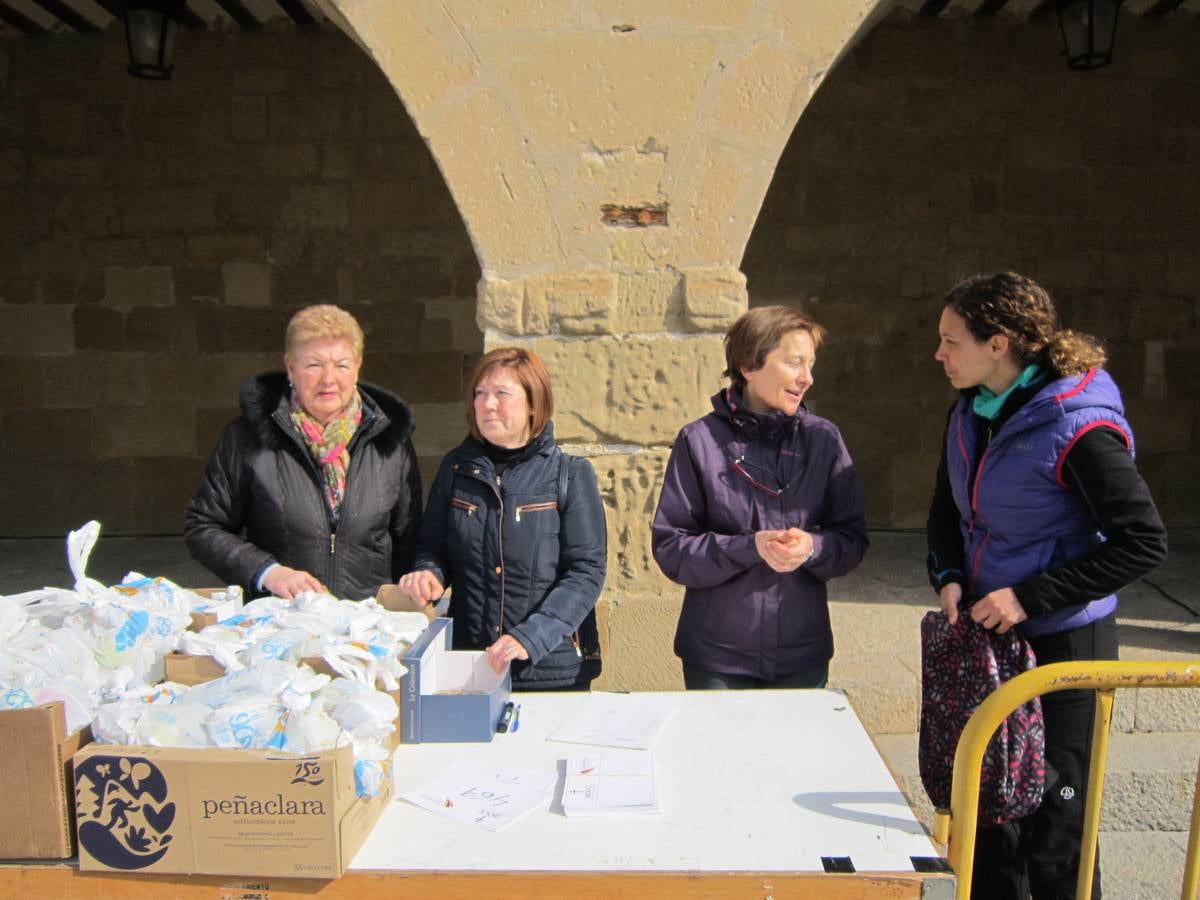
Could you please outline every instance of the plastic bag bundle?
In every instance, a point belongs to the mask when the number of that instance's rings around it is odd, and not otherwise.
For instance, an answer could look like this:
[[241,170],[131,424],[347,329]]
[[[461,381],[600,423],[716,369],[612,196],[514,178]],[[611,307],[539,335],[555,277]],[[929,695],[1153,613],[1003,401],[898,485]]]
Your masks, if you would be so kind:
[[390,612],[373,600],[355,601],[339,600],[325,593],[306,592],[291,601],[273,597],[257,599],[246,604],[241,614],[181,638],[179,649],[186,654],[213,656],[229,673],[272,659],[291,662],[322,658],[337,675],[371,686],[378,684],[395,691],[405,670],[399,659],[429,623],[423,612]]
[[108,587],[86,575],[87,564],[100,532],[100,524],[92,520],[66,537],[68,561],[74,583],[73,589],[46,588],[0,598],[0,709],[38,705],[55,700],[65,701],[68,729],[75,730],[91,722],[99,704],[161,681],[164,656],[176,648],[181,634],[190,625],[192,605],[209,601],[166,580],[130,573],[120,586]]
[[367,795],[377,795],[389,769],[391,754],[390,736],[394,731],[398,709],[394,698],[367,686],[313,672],[312,668],[269,659],[219,679],[191,687],[167,683],[150,690],[133,691],[99,708],[93,725],[98,741],[126,745],[271,749],[304,754],[351,744],[356,762],[356,789]]

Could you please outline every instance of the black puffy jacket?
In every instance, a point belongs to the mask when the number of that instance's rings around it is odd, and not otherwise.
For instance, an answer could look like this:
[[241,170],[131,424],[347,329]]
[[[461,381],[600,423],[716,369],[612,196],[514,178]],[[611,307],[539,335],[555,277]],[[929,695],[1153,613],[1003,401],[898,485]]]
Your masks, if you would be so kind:
[[185,535],[191,555],[227,583],[242,585],[249,597],[259,594],[254,582],[271,561],[312,573],[338,598],[361,599],[374,596],[381,584],[393,582],[411,566],[413,542],[420,523],[421,479],[411,441],[412,417],[405,403],[388,391],[360,382],[364,416],[348,448],[350,456],[345,495],[335,533],[320,476],[312,456],[291,424],[286,374],[278,371],[245,381],[239,394],[243,414],[226,426],[186,514]]
[[[481,443],[470,437],[444,458],[429,496],[413,568],[432,571],[452,591],[449,609],[456,649],[483,649],[504,633],[512,635],[528,652],[531,659],[512,663],[513,687],[532,690],[587,685],[601,671],[595,608],[605,578],[607,541],[605,515],[592,466],[586,459],[565,456],[555,443],[550,423],[499,478]],[[560,475],[566,476],[566,488],[560,498]]]

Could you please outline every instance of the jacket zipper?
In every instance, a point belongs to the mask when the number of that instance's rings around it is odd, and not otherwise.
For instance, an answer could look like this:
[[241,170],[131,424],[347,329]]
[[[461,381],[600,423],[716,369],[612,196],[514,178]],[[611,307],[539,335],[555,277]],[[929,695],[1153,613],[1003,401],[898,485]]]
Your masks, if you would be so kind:
[[[321,482],[320,474],[307,449],[302,442],[290,429],[286,422],[273,413],[272,418],[297,447],[301,456],[305,461],[316,488],[326,516],[326,526],[329,534],[330,544],[326,587],[332,591],[336,573],[336,530],[333,524],[333,513]],[[360,443],[359,437],[363,432],[359,429],[352,440],[352,444]],[[346,483],[348,491],[350,481],[348,470]],[[356,457],[351,456],[351,466]]]
[[450,502],[452,506],[466,511],[469,517],[471,516],[477,511],[478,507],[477,505],[458,498],[452,498]]
[[[493,485],[490,479],[483,475],[478,467],[470,466],[471,475],[489,486],[497,498],[499,505],[498,530],[500,589],[500,601],[498,627],[498,636],[505,633],[504,622],[504,612],[506,600],[506,568],[504,564],[503,547],[503,525],[505,514],[503,497],[500,488],[502,481],[501,476],[495,476],[495,481]],[[453,499],[452,504],[457,505]]]
[[526,504],[516,507],[514,516],[515,522],[521,522],[521,517],[523,512],[529,512],[549,510],[557,508],[557,501],[549,501],[545,502]]

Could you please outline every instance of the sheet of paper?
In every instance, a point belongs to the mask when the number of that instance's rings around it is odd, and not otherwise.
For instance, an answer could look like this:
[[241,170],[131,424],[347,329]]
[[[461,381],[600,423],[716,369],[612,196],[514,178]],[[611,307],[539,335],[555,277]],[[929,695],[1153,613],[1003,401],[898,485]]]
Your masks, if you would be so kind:
[[562,802],[564,813],[569,816],[639,813],[647,814],[660,812],[653,755],[646,753],[592,753],[568,756]]
[[489,766],[455,761],[435,780],[401,798],[418,806],[447,817],[477,825],[489,831],[498,831],[546,801],[553,795],[558,773],[501,766]]
[[593,692],[546,740],[645,750],[649,749],[674,709],[675,702],[671,697],[652,693],[627,694]]

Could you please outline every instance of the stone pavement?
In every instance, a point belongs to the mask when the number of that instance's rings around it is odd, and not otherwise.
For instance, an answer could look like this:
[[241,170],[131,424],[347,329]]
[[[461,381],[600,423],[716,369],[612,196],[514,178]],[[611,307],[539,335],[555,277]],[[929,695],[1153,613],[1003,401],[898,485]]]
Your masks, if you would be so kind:
[[[1200,690],[1131,689],[1118,692],[1111,740],[1102,819],[1102,877],[1108,900],[1155,900],[1179,895],[1193,788],[1200,751]],[[872,547],[860,569],[830,585],[837,654],[830,672],[832,686],[844,688],[925,825],[932,816],[917,775],[916,735],[919,707],[919,620],[935,599],[923,576],[923,536],[916,532],[871,532]],[[1120,622],[1121,659],[1171,660],[1200,658],[1200,529],[1172,530],[1169,562],[1159,571],[1121,592]],[[220,582],[190,559],[180,537],[108,537],[101,535],[87,573],[103,582],[116,582],[131,568],[148,575],[162,575],[187,586],[215,586]],[[63,539],[0,539],[0,593],[70,584]]]

